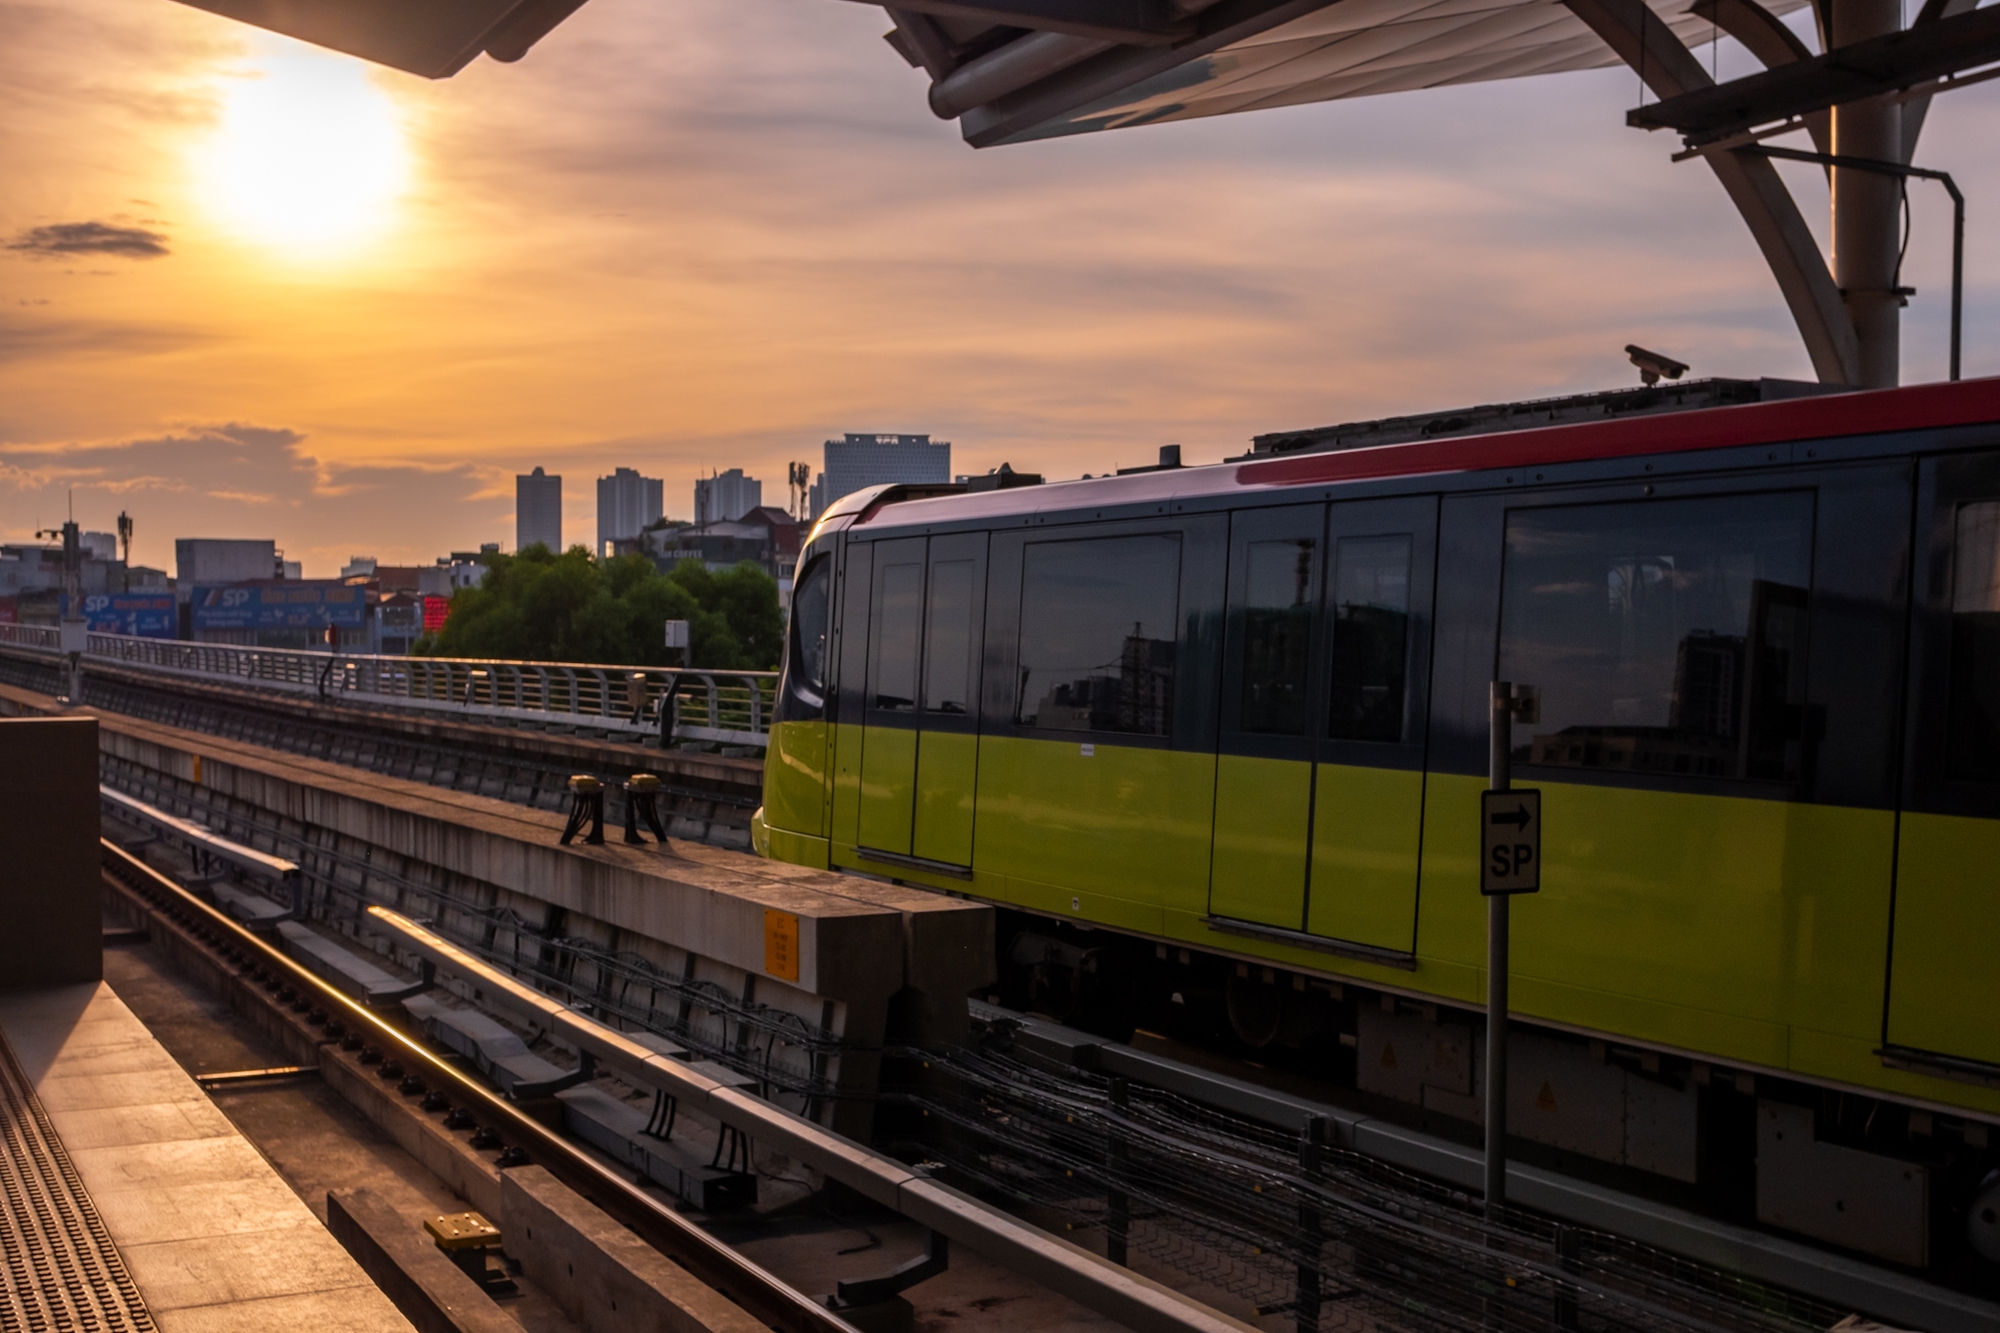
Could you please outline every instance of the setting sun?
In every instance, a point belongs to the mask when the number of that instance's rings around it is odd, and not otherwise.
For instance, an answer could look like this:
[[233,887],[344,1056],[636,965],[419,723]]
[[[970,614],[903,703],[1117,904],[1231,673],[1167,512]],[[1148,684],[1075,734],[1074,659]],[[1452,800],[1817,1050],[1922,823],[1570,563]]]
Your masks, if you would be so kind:
[[266,54],[226,91],[220,126],[196,154],[204,201],[226,227],[249,240],[300,256],[349,247],[379,235],[393,221],[394,205],[408,177],[408,160],[396,107],[357,60],[307,51]]

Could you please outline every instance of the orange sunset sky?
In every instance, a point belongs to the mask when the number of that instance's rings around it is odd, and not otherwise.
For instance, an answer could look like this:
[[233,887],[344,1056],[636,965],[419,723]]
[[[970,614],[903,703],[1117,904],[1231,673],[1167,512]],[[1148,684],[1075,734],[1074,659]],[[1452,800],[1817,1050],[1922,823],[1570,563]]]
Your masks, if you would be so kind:
[[[881,10],[840,0],[592,0],[517,66],[482,60],[442,83],[363,66],[163,0],[0,3],[0,540],[21,541],[66,513],[107,531],[121,508],[137,520],[136,560],[170,569],[175,536],[270,536],[318,577],[356,553],[425,564],[448,549],[513,538],[513,475],[539,464],[566,477],[567,534],[590,539],[596,476],[623,464],[666,479],[668,514],[687,518],[696,474],[742,465],[782,503],[785,466],[844,430],[927,431],[954,442],[957,471],[1013,466],[1064,477],[1147,461],[1164,442],[1203,462],[1241,451],[1258,431],[1636,383],[1620,349],[1633,340],[1690,361],[1697,375],[1806,377],[1807,361],[1750,239],[1705,168],[1668,162],[1674,143],[1622,127],[1637,81],[1619,69],[1384,97],[974,152],[923,106],[924,79],[889,50]],[[2000,83],[1940,99],[1918,160],[1953,171],[1970,197],[1966,373],[1999,372]],[[1914,191],[1904,380],[1942,378],[1949,223],[1939,190]],[[1823,228],[1826,195],[1813,167],[1785,168],[1808,218]],[[1725,44],[1723,74],[1750,66]]]

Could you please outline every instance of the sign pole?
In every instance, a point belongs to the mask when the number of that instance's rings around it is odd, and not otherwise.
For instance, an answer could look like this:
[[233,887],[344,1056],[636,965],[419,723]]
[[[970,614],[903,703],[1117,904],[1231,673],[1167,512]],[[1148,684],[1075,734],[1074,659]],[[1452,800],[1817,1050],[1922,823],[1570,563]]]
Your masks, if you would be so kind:
[[[1487,1218],[1498,1221],[1505,1201],[1507,1090],[1507,1044],[1509,959],[1510,893],[1488,894],[1488,1005],[1486,1041],[1484,1201]],[[1509,682],[1496,681],[1491,684],[1489,781],[1493,792],[1507,792],[1511,786],[1513,688]]]

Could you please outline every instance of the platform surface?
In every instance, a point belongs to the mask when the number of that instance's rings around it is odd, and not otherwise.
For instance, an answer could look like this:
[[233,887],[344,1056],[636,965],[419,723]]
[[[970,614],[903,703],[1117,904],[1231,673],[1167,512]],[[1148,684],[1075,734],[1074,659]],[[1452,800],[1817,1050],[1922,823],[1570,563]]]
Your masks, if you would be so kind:
[[411,1327],[299,1198],[104,983],[0,994],[0,1026],[158,1329],[165,1333],[209,1333],[296,1328],[322,1333],[411,1333]]

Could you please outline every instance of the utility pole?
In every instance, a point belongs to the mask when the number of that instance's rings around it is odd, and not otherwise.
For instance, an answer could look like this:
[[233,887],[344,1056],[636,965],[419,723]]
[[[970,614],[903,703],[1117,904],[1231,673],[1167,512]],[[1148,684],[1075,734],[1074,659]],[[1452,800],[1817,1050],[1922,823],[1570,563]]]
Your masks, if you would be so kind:
[[59,620],[59,645],[67,666],[65,697],[72,706],[82,703],[81,660],[88,647],[88,621],[84,614],[81,584],[81,549],[79,525],[74,520],[72,495],[70,519],[59,529],[37,530],[36,538],[59,537],[62,543],[63,589],[64,601]]
[[792,495],[791,501],[794,518],[801,522],[808,520],[809,499],[811,482],[811,464],[804,462],[788,463],[788,482]]
[[127,512],[121,511],[117,519],[117,533],[123,549],[124,577],[124,591],[130,593],[131,546],[134,533],[134,522]]
[[1540,720],[1536,687],[1493,681],[1490,688],[1489,787],[1481,801],[1481,890],[1488,904],[1488,1000],[1484,1097],[1485,1133],[1484,1190],[1485,1213],[1489,1220],[1500,1221],[1505,1204],[1511,896],[1539,890],[1541,823],[1539,791],[1515,791],[1511,786],[1512,722],[1517,717],[1530,724]]

